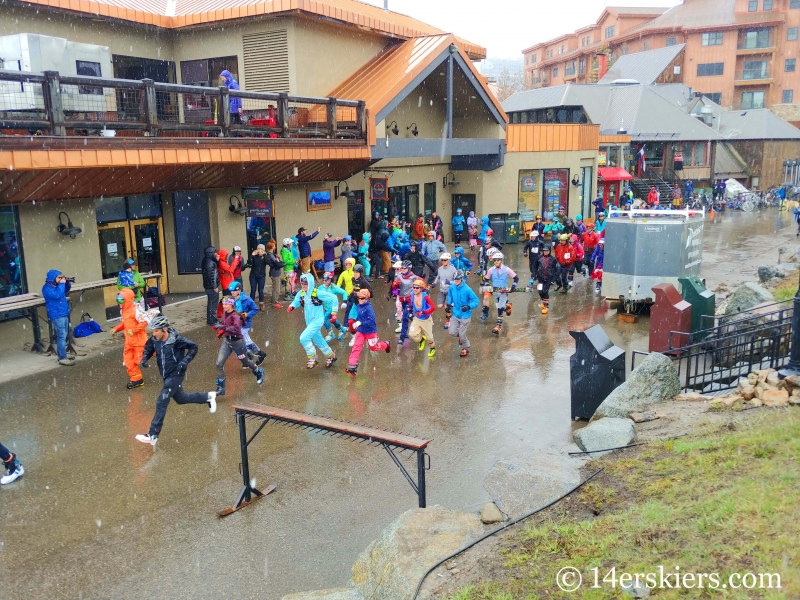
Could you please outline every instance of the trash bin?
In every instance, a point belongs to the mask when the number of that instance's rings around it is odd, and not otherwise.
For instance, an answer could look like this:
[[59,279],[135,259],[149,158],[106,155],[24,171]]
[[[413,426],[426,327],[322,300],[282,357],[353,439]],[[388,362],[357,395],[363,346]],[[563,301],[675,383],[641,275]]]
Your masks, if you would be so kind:
[[489,226],[494,232],[493,236],[499,243],[504,244],[506,243],[506,213],[500,213],[498,214],[489,214]]
[[519,243],[519,238],[521,231],[521,222],[519,213],[511,213],[506,216],[505,223],[505,244],[515,244]]
[[598,407],[616,387],[625,381],[626,355],[624,350],[614,345],[599,324],[584,331],[569,331],[576,342],[576,352],[570,357],[571,411],[572,419],[590,419]]
[[[688,344],[691,327],[692,311],[692,305],[683,299],[673,284],[664,283],[656,285],[652,289],[655,301],[650,310],[649,352],[667,352],[674,348],[678,348]],[[683,332],[684,335],[671,335],[671,332]]]
[[[698,276],[686,276],[677,278],[681,288],[681,297],[692,305],[691,332],[694,333],[713,327],[713,322],[711,319],[703,318],[705,316],[713,317],[715,314],[715,293],[707,289]],[[692,341],[699,341],[699,339],[695,339]]]

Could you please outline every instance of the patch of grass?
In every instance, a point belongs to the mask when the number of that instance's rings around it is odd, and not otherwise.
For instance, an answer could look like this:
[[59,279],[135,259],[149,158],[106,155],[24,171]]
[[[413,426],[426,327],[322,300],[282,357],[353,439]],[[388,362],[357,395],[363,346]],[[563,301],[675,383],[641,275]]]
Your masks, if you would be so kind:
[[[732,573],[780,574],[781,589],[713,589],[705,588],[659,589],[652,592],[660,599],[694,598],[762,599],[771,600],[800,598],[800,521],[797,508],[800,485],[800,410],[790,409],[765,412],[764,416],[732,429],[727,427],[674,441],[654,443],[625,458],[606,457],[598,462],[607,467],[604,473],[567,501],[601,508],[597,519],[576,521],[557,504],[541,522],[530,522],[506,539],[497,561],[502,566],[497,579],[461,589],[451,600],[561,598],[601,599],[622,597],[619,588],[601,580],[613,567],[619,573],[657,573],[660,565],[666,573],[703,573],[716,573],[724,584]],[[555,575],[566,565],[580,570],[584,584],[579,591],[569,594],[558,589]],[[596,568],[601,587],[593,589]]]
[[794,297],[798,290],[798,286],[796,282],[796,277],[792,275],[788,280],[781,283],[773,289],[773,294],[775,298],[775,301],[780,302],[788,300]]

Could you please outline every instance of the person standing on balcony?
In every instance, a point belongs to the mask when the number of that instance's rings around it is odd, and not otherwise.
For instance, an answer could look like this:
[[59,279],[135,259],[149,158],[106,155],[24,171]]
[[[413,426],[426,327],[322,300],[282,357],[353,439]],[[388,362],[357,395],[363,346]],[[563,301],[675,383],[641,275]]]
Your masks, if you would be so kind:
[[[230,97],[229,108],[231,124],[242,124],[242,117],[243,111],[241,98],[235,97]],[[222,79],[226,87],[230,90],[240,90],[240,86],[228,70],[223,70],[220,74],[220,79]]]

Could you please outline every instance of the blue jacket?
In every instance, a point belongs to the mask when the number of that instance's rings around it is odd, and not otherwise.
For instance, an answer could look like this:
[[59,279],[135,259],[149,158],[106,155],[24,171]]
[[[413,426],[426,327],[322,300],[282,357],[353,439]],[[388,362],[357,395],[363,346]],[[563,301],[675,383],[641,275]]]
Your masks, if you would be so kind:
[[593,253],[591,257],[591,261],[596,264],[602,264],[604,255],[604,245],[598,244]]
[[42,289],[42,295],[45,300],[45,304],[49,319],[54,319],[69,316],[70,312],[69,304],[66,297],[70,290],[71,286],[70,282],[56,284],[55,279],[62,274],[59,270],[49,270],[46,275],[46,282]]
[[[452,284],[448,290],[447,304],[452,306],[452,315],[459,319],[470,319],[472,314],[472,310],[476,308],[480,305],[479,299],[473,290],[467,284],[462,281],[460,285]],[[465,306],[469,306],[469,310],[465,311],[461,309]]]
[[235,304],[235,310],[240,313],[247,313],[247,318],[244,328],[252,328],[252,319],[260,310],[253,299],[242,291],[240,294],[238,299]]
[[454,252],[453,257],[450,263],[457,269],[468,271],[472,271],[473,265],[471,261],[463,256],[463,252]]
[[325,303],[336,302],[336,296],[318,288],[315,291],[315,282],[312,274],[306,273],[301,276],[308,284],[308,292],[299,291],[290,306],[294,309],[300,307],[302,300],[304,305],[304,313],[306,325],[310,327],[312,326],[318,329],[323,326],[325,314]]
[[325,314],[329,315],[338,311],[338,300],[336,297],[337,294],[342,296],[343,301],[347,302],[348,296],[346,291],[336,284],[332,283],[330,287],[321,286],[317,288],[318,292],[323,291],[330,298],[325,298],[323,302],[325,309]]
[[452,222],[453,230],[457,232],[463,231],[466,221],[465,216],[457,214],[452,218]]
[[364,335],[367,335],[377,333],[377,328],[375,312],[370,302],[367,301],[362,304],[360,303],[354,304],[348,316],[348,320],[359,321],[361,324],[357,330]]
[[486,232],[489,228],[489,220],[488,216],[484,216],[481,220],[481,230],[478,236],[478,240],[482,242],[484,241],[486,236]]
[[[228,70],[223,70],[220,74],[224,81],[226,86],[229,90],[241,90],[239,85]],[[230,97],[229,113],[234,114],[238,114],[238,110],[242,108],[242,102],[241,98],[235,97]]]
[[310,240],[317,236],[319,232],[315,231],[314,233],[309,236],[305,235],[297,235],[297,244],[299,256],[301,258],[310,257],[311,255]]

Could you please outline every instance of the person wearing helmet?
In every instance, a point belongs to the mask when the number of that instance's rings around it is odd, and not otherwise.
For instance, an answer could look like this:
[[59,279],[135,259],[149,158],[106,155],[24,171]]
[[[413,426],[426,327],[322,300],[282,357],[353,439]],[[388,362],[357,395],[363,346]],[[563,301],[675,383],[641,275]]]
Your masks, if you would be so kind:
[[345,321],[347,321],[349,317],[348,317],[353,307],[358,304],[357,299],[357,294],[361,289],[365,289],[369,291],[370,299],[373,296],[373,292],[368,280],[365,275],[365,270],[362,264],[356,264],[354,268],[353,279],[352,278],[353,291],[348,298],[345,308],[344,317]]
[[256,366],[260,366],[264,362],[266,355],[255,342],[251,339],[250,334],[253,317],[260,311],[252,298],[243,293],[243,288],[241,283],[235,281],[229,285],[229,290],[235,302],[235,309],[242,317],[244,321],[241,331],[243,341],[248,352],[254,354],[253,358],[257,355],[258,358],[254,360]]
[[151,320],[150,325],[152,336],[146,342],[143,353],[141,367],[146,368],[150,366],[146,362],[155,355],[158,368],[163,381],[163,387],[157,398],[155,413],[147,434],[136,434],[135,439],[141,442],[156,445],[171,398],[178,404],[208,404],[211,413],[216,412],[216,392],[186,393],[182,386],[189,363],[194,359],[198,351],[198,347],[196,343],[180,335],[171,326],[166,316],[158,315]]
[[466,224],[466,220],[462,213],[463,212],[461,208],[457,208],[456,213],[453,217],[451,221],[453,229],[454,240],[456,244],[460,244],[462,240],[465,226]]
[[357,245],[353,239],[351,235],[345,235],[342,239],[341,245],[340,264],[344,265],[344,261],[350,258],[356,258],[357,252]]
[[[484,277],[485,285],[490,285],[493,289],[493,295],[498,314],[495,326],[491,332],[498,336],[502,327],[504,316],[511,315],[512,305],[508,300],[508,282],[510,278],[512,281],[510,288],[510,292],[514,292],[519,279],[516,273],[509,267],[503,264],[504,257],[502,253],[498,251],[492,256],[493,266],[489,268]],[[488,319],[489,309],[488,305],[484,305],[481,321]]]
[[134,291],[129,288],[122,288],[117,295],[117,303],[121,305],[121,322],[109,332],[113,334],[122,331],[125,338],[123,354],[123,364],[126,368],[129,379],[127,390],[145,385],[143,379],[140,365],[147,340],[146,330],[147,326],[147,319],[137,317]]
[[371,239],[371,233],[363,233],[362,239],[357,248],[357,263],[363,267],[365,277],[369,279],[372,269],[370,259],[370,253],[369,251]]
[[345,371],[354,378],[357,374],[360,355],[366,341],[371,353],[376,353],[380,351],[391,352],[391,344],[387,341],[379,341],[375,313],[370,301],[371,292],[367,286],[355,293],[355,303],[346,315],[348,322],[349,329],[353,335],[352,349],[348,359],[348,365]]
[[224,364],[233,353],[244,367],[250,369],[256,379],[258,385],[263,384],[264,372],[250,359],[242,331],[245,325],[245,320],[241,313],[236,310],[236,300],[231,296],[223,298],[223,318],[214,328],[217,332],[216,336],[222,340],[215,364],[217,373],[217,396],[224,396],[226,391],[226,379],[224,369]]
[[551,247],[549,244],[544,244],[542,248],[542,255],[537,264],[536,278],[537,280],[537,290],[541,300],[540,307],[542,315],[549,313],[549,289],[556,277],[558,269],[558,264],[554,256],[552,256]]
[[[426,240],[422,245],[422,253],[433,265],[437,265],[441,254],[446,252],[446,247],[442,242],[435,239],[435,231],[429,231]],[[432,272],[432,275],[435,274],[435,267]]]
[[523,247],[523,256],[529,258],[529,267],[531,275],[529,282],[529,286],[533,286],[536,279],[536,266],[541,255],[541,249],[543,245],[543,242],[540,237],[540,232],[534,227],[529,234],[530,239],[526,241]]
[[[598,244],[593,253],[591,258],[592,270],[592,275],[591,279],[596,281],[595,290],[596,293],[600,293],[601,284],[602,282],[602,277],[604,254],[604,248],[605,240],[602,238],[598,240]],[[595,275],[599,270],[599,276]]]
[[464,271],[466,277],[469,275],[473,268],[472,262],[464,256],[464,250],[459,246],[454,248],[451,263],[455,268]]
[[405,261],[410,261],[412,265],[412,272],[418,277],[423,277],[425,269],[427,266],[431,272],[435,272],[437,267],[428,258],[424,256],[421,250],[421,243],[415,239],[411,244],[409,252],[401,255],[401,259]]
[[[343,288],[348,295],[352,292],[353,287],[352,286],[353,271],[356,261],[352,257],[342,263],[342,270],[336,283],[338,287]],[[331,277],[333,277],[333,271],[328,271],[331,273]]]
[[545,239],[549,236],[551,245],[558,243],[558,237],[564,230],[564,224],[560,221],[554,218],[553,221],[545,225],[544,231]]
[[485,232],[485,237],[479,249],[479,253],[478,257],[479,261],[479,273],[481,274],[485,273],[491,262],[488,258],[488,252],[491,247],[501,252],[503,245],[493,238],[494,233],[491,228],[487,228]]
[[598,235],[602,234],[604,232],[606,225],[606,214],[604,211],[600,211],[597,216],[597,219],[595,225],[595,230]]
[[449,335],[458,338],[461,348],[460,355],[463,358],[469,355],[470,349],[470,343],[466,334],[472,315],[472,311],[480,305],[480,300],[473,290],[465,283],[466,277],[464,270],[458,269],[452,276],[452,282],[448,290],[446,304],[452,314],[450,318]]
[[290,238],[284,238],[282,242],[281,255],[281,260],[284,264],[283,271],[286,289],[285,290],[284,301],[289,301],[293,297],[295,292],[296,260],[292,249],[295,242]]
[[408,337],[408,331],[411,314],[411,298],[413,291],[413,283],[419,277],[411,270],[412,264],[409,260],[404,260],[401,264],[401,268],[396,272],[394,280],[392,284],[392,290],[396,292],[399,306],[399,314],[401,322],[399,330],[395,332],[400,334],[397,343],[402,344]]
[[[589,258],[585,256],[585,250],[580,242],[577,234],[573,234],[570,238],[569,243],[570,247],[575,251],[575,260],[573,266],[573,273],[583,273],[584,260]],[[572,287],[574,282],[574,277],[570,277],[569,282],[569,286]]]
[[451,284],[453,276],[457,270],[450,262],[450,254],[446,252],[440,255],[440,265],[431,287],[439,285],[436,304],[438,308],[445,308],[445,321],[443,326],[444,330],[449,328],[451,315],[451,307],[446,304],[448,290]]
[[299,339],[307,355],[306,369],[312,369],[318,364],[317,355],[317,348],[321,349],[326,359],[325,365],[329,369],[337,358],[335,354],[323,337],[321,333],[325,317],[325,304],[336,303],[336,297],[325,290],[315,288],[315,281],[313,275],[309,273],[303,273],[300,280],[301,289],[287,309],[289,313],[302,306],[304,310],[306,327],[301,334]]
[[[333,300],[328,300],[324,302],[325,312],[323,323],[327,333],[325,339],[326,343],[332,341],[335,337],[332,331],[334,326],[339,332],[339,336],[335,339],[341,340],[344,336],[345,332],[338,320],[337,315],[339,307],[337,295],[342,296],[342,301],[341,308],[346,308],[346,302],[350,294],[340,286],[333,283],[334,274],[330,272],[324,272],[322,279],[322,284],[319,289],[327,292],[332,296]],[[351,275],[350,285],[352,294],[353,287]],[[354,261],[351,257],[350,261]]]
[[556,282],[556,292],[560,289],[566,294],[570,286],[568,282],[572,280],[573,267],[575,259],[575,253],[569,243],[569,236],[566,234],[560,234],[558,240],[559,242],[554,251],[555,257],[558,263],[558,268]]
[[581,236],[580,241],[585,253],[584,263],[586,267],[585,276],[590,276],[593,269],[593,254],[600,238],[594,229],[594,224],[590,223],[586,225],[587,231]]
[[575,218],[575,225],[578,231],[577,232],[579,236],[586,232],[586,225],[584,222],[582,214],[577,214]]
[[409,337],[413,342],[418,344],[418,350],[423,351],[427,342],[429,346],[428,358],[433,358],[435,354],[435,342],[433,334],[433,321],[431,316],[436,308],[432,300],[427,293],[425,280],[418,278],[413,281],[412,296],[410,300],[410,304],[413,317],[409,329]]

